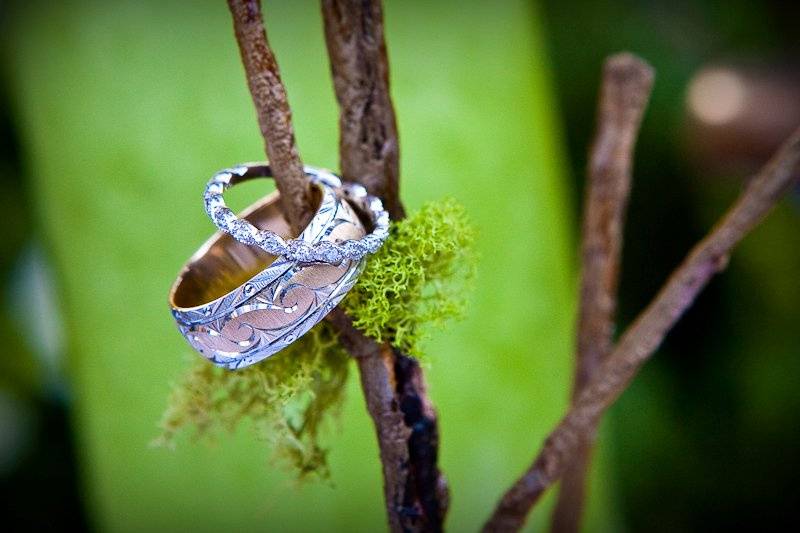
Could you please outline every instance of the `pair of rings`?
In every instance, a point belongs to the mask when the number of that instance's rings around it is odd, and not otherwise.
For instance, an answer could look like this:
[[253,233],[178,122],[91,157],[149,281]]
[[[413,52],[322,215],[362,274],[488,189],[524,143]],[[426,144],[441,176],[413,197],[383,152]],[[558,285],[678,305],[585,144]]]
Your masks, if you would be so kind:
[[364,267],[366,255],[376,252],[388,235],[389,218],[380,200],[372,196],[360,185],[342,182],[333,172],[306,166],[305,172],[312,186],[317,208],[309,225],[294,239],[280,208],[278,191],[268,195],[237,216],[225,205],[222,195],[229,187],[250,179],[272,176],[268,165],[257,163],[242,165],[216,173],[207,184],[204,197],[206,212],[219,230],[189,259],[170,290],[169,303],[179,330],[193,348],[214,364],[233,370],[254,364],[276,353],[296,340],[326,316],[353,286]]

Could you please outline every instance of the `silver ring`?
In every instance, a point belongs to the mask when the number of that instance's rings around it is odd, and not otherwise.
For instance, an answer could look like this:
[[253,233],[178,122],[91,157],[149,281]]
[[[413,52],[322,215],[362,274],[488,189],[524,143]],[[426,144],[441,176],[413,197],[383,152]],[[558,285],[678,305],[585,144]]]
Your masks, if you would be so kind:
[[371,233],[359,239],[344,239],[337,241],[324,241],[309,243],[301,239],[286,240],[269,230],[259,229],[248,222],[237,217],[227,206],[223,197],[223,192],[234,185],[254,178],[271,176],[270,167],[265,164],[254,163],[240,165],[217,172],[209,181],[204,192],[204,202],[206,213],[219,229],[231,235],[237,240],[245,244],[260,247],[269,253],[302,262],[322,262],[330,264],[339,264],[343,259],[359,260],[368,254],[375,253],[381,246],[388,235],[389,227],[389,216],[379,199],[368,194],[365,188],[358,184],[342,183],[338,176],[328,170],[305,166],[304,171],[311,181],[325,184],[342,192],[348,200],[370,217],[373,227]]
[[[243,244],[219,230],[193,255],[178,277],[171,290],[169,302],[179,330],[193,348],[216,365],[230,369],[246,367],[267,358],[293,342],[326,316],[353,286],[363,268],[365,260],[342,259],[338,265],[304,262],[268,253],[262,247]],[[320,203],[313,219],[296,240],[321,250],[320,244],[361,239],[365,233],[363,225],[353,209],[334,187],[336,182],[323,177],[310,176]],[[290,236],[290,228],[281,214],[277,192],[266,197],[243,212],[241,217],[258,232],[267,230],[286,241]],[[262,165],[249,165],[244,175],[263,175],[269,171]]]

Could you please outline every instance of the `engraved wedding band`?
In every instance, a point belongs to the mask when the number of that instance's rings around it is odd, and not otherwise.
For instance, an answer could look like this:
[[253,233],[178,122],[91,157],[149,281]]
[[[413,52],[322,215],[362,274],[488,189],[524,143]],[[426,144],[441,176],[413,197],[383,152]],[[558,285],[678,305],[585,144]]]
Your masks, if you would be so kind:
[[[289,227],[280,210],[278,192],[271,194],[247,209],[238,218],[221,201],[224,189],[248,179],[271,176],[266,164],[248,164],[218,172],[210,181],[205,194],[206,211],[220,229],[190,258],[171,289],[169,303],[180,332],[197,351],[216,365],[231,369],[243,368],[269,357],[293,342],[321,320],[336,306],[354,284],[364,267],[364,256],[377,250],[388,234],[388,217],[379,200],[368,195],[362,186],[343,183],[333,173],[307,166],[305,170],[319,205],[311,221],[298,237],[292,238]],[[354,206],[373,224],[372,232],[368,236]]]

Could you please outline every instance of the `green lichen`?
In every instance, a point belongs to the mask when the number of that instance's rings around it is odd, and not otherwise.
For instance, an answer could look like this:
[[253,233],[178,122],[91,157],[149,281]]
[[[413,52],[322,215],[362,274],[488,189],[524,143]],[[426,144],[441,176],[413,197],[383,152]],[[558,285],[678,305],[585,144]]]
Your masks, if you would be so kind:
[[[330,475],[321,438],[326,421],[341,410],[350,357],[340,346],[330,325],[322,322],[278,355],[256,365],[234,372],[217,368],[198,357],[174,388],[161,423],[162,432],[156,443],[173,447],[178,434],[186,428],[192,428],[196,439],[212,440],[223,431],[232,431],[244,420],[250,420],[259,438],[269,443],[275,459],[292,467],[300,479],[313,475],[324,479]],[[448,318],[459,316],[463,309],[465,289],[474,272],[473,233],[462,207],[453,200],[427,204],[407,219],[392,224],[390,237],[380,251],[369,259],[367,267],[342,304],[357,326],[368,335],[380,341],[387,341],[410,355],[420,356],[420,342],[432,324],[441,326]]]
[[363,274],[342,304],[358,328],[379,341],[385,341],[413,356],[420,356],[419,342],[429,330],[428,326],[441,326],[448,319],[460,316],[464,308],[466,288],[473,276],[475,261],[472,249],[474,234],[462,206],[453,200],[448,199],[440,202],[425,204],[421,209],[406,219],[392,225],[390,237],[378,253],[371,257]]
[[292,468],[300,480],[311,474],[325,479],[329,475],[325,450],[320,441],[320,432],[326,420],[341,410],[348,371],[348,355],[339,345],[330,325],[321,323],[281,352],[280,356],[234,372],[219,368],[198,357],[174,387],[161,422],[161,434],[155,441],[156,445],[173,447],[181,430],[192,427],[195,440],[214,440],[222,431],[232,432],[245,418],[250,420],[258,438],[268,443],[273,451],[273,459]]

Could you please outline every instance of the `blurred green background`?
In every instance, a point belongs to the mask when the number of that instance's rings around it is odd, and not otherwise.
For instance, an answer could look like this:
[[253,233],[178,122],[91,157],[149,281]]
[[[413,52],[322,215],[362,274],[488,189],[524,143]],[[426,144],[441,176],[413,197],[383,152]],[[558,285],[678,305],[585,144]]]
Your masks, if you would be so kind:
[[[0,332],[7,348],[0,367],[0,485],[9,523],[26,529],[75,527],[105,531],[380,530],[385,527],[377,446],[356,380],[351,379],[345,412],[329,439],[333,484],[293,485],[291,476],[267,462],[268,452],[245,427],[210,447],[183,439],[175,452],[149,448],[171,385],[193,355],[175,330],[166,306],[167,291],[181,265],[212,230],[198,200],[207,177],[219,168],[242,161],[263,159],[263,150],[224,1],[204,2],[13,2],[0,4],[2,36],[0,206],[10,227],[0,234]],[[570,383],[577,243],[585,151],[592,132],[599,73],[604,56],[626,48],[647,58],[657,70],[656,86],[638,148],[621,287],[621,327],[632,319],[695,240],[705,231],[800,117],[795,8],[776,2],[386,2],[386,31],[401,140],[402,194],[409,208],[449,195],[463,202],[479,231],[481,260],[468,318],[434,335],[428,345],[427,372],[442,426],[441,462],[451,484],[450,531],[475,531],[509,483],[525,468],[566,405]],[[690,530],[780,524],[800,502],[794,474],[799,469],[800,259],[797,233],[800,211],[796,193],[735,254],[728,271],[711,285],[606,419],[586,530]],[[317,2],[264,2],[265,18],[294,112],[299,147],[306,163],[337,167],[337,120]],[[549,511],[541,507],[528,527],[542,529]]]

